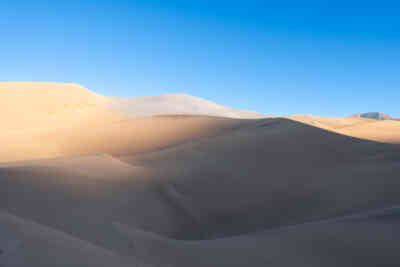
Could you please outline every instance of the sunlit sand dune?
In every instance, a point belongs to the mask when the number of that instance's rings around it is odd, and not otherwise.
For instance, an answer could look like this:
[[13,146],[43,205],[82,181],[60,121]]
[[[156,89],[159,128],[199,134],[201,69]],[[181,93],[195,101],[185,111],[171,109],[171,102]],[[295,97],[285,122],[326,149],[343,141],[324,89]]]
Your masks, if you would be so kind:
[[[0,141],[3,147],[0,153],[0,162],[46,158],[94,153],[112,153],[116,154],[140,152],[161,148],[198,137],[216,134],[225,128],[233,127],[239,122],[232,119],[223,118],[183,116],[165,109],[165,115],[154,117],[149,117],[150,113],[143,117],[139,113],[125,112],[123,108],[111,108],[110,103],[115,100],[95,94],[80,86],[72,84],[34,83],[0,83],[0,104],[5,107],[2,113],[2,124],[3,128],[0,134]],[[199,105],[198,114],[208,114],[208,109]],[[162,106],[156,113],[163,112]]]
[[61,157],[94,153],[127,154],[143,152],[163,148],[205,136],[216,135],[235,127],[240,121],[222,118],[183,116],[163,116],[139,118],[135,119],[130,118],[122,119],[118,116],[110,116],[106,120],[101,115],[99,119],[93,118],[69,127],[36,131],[31,130],[15,133],[6,133],[0,134],[0,141],[3,145],[0,155],[0,162],[6,162],[44,158]]
[[373,123],[377,120],[354,117],[323,117],[308,115],[294,115],[287,118],[301,122],[312,125],[316,127],[325,129],[330,130],[337,130],[349,127],[351,127],[363,124]]
[[354,117],[322,117],[306,115],[297,115],[288,117],[291,119],[318,127],[324,129],[333,131],[342,134],[359,138],[381,142],[393,143],[400,144],[400,121],[394,120],[385,120],[381,121],[373,119]]
[[72,124],[87,119],[104,106],[108,100],[104,97],[93,93],[87,89],[81,86],[73,84],[43,83],[15,82],[0,82],[0,104],[2,108],[1,114],[3,131],[9,132],[27,131],[43,129],[52,129],[62,127],[68,127]]
[[344,134],[354,136],[360,138],[378,141],[381,142],[393,143],[400,144],[400,121],[390,120],[385,120],[383,121],[376,121],[372,124],[361,124],[342,129],[337,132]]

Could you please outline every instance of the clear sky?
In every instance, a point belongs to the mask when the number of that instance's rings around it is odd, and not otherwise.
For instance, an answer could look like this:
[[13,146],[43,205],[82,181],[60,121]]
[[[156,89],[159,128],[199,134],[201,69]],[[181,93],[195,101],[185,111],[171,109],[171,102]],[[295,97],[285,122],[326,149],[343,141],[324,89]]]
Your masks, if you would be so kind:
[[111,0],[17,1],[0,1],[0,81],[47,81],[79,83],[98,93],[117,96],[139,96],[181,92],[204,98],[237,108],[253,110],[267,114],[285,115],[294,113],[339,116],[360,112],[379,111],[400,117],[400,5],[393,1],[278,1],[281,5],[272,5],[270,1],[225,1]]

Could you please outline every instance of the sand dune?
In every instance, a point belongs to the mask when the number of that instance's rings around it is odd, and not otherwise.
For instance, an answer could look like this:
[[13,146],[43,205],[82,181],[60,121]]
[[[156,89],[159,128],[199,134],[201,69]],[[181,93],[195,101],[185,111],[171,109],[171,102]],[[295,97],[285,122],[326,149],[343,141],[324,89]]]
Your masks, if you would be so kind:
[[98,153],[117,154],[115,155],[138,153],[159,149],[207,136],[217,135],[229,130],[239,124],[241,121],[231,119],[206,117],[176,116],[163,116],[139,118],[135,119],[115,117],[101,118],[86,121],[67,128],[60,128],[51,130],[33,131],[28,131],[11,134],[0,134],[0,141],[3,145],[0,155],[0,162],[8,162],[22,160],[27,160],[80,155]]
[[[400,202],[398,193],[400,188],[397,177],[399,170],[400,148],[395,145],[376,143],[348,137],[286,119],[262,119],[264,120],[241,121],[239,125],[218,135],[205,137],[161,150],[153,150],[147,153],[120,156],[94,155],[89,157],[6,164],[0,169],[1,185],[0,210],[6,210],[21,217],[61,231],[111,251],[123,257],[136,256],[151,266],[189,266],[219,266],[225,263],[243,267],[250,254],[253,266],[265,266],[266,261],[281,266],[300,260],[296,254],[296,244],[302,244],[303,266],[319,266],[308,237],[311,235],[328,249],[330,244],[336,244],[339,261],[345,266],[350,266],[351,259],[338,249],[349,242],[353,242],[353,253],[370,252],[383,245],[393,249],[389,240],[389,234],[383,224],[360,226],[338,223],[305,230],[290,231],[286,234],[269,236],[262,233],[268,229],[350,214],[393,205]],[[105,173],[112,173],[114,168],[131,170],[126,163],[141,167],[141,171],[124,179],[87,179]],[[140,242],[132,242],[128,229],[142,232]],[[317,254],[323,262],[331,262],[322,246]],[[73,171],[85,165],[99,167],[101,171],[88,167],[85,171],[93,174]],[[394,252],[389,252],[390,262],[397,262]],[[275,247],[277,240],[288,240],[283,242],[280,250]],[[207,241],[175,241],[170,239],[209,240]],[[283,257],[279,252],[282,248],[291,256]],[[254,250],[253,244],[258,244],[262,251]],[[193,257],[203,257],[202,261],[193,261]],[[158,235],[163,237],[159,240],[153,238]],[[333,240],[332,236],[344,237]],[[374,229],[376,234],[367,234]]]
[[[234,119],[176,115],[165,115],[153,117],[139,117],[124,113],[121,109],[109,108],[113,100],[93,93],[81,86],[70,84],[38,83],[0,83],[0,104],[6,108],[1,112],[3,129],[0,133],[0,141],[3,146],[0,152],[0,162],[5,162],[98,153],[110,153],[114,154],[143,152],[148,150],[162,148],[199,137],[217,134],[227,128],[233,127],[238,123]],[[199,113],[207,113],[207,110],[202,111],[200,106]]]
[[[152,180],[152,171],[138,166],[127,165],[112,157],[103,155],[90,156],[67,159],[43,160],[32,162],[4,165],[0,167],[0,211],[5,211],[14,215],[69,234],[79,239],[85,240],[98,246],[129,255],[129,244],[119,236],[112,226],[112,222],[121,220],[131,223],[147,223],[151,218],[152,226],[162,225],[162,229],[166,229],[173,219],[168,210],[156,207],[163,207],[157,194],[148,194],[145,189]],[[155,207],[149,210],[143,206]]]
[[[0,134],[0,141],[3,146],[0,152],[0,162],[46,158],[97,153],[125,154],[141,152],[164,147],[208,135],[218,134],[222,129],[233,127],[240,122],[231,119],[194,116],[166,116],[150,117],[146,115],[167,114],[191,114],[243,118],[257,118],[262,115],[235,110],[201,99],[181,94],[176,94],[130,99],[118,99],[108,98],[91,92],[84,87],[72,84],[40,83],[22,83],[8,82],[0,84],[0,103],[4,108],[1,113],[2,119],[2,130]],[[374,120],[358,118],[326,118],[307,116],[295,116],[289,118],[321,128],[352,136],[376,141],[396,143],[400,143],[399,123],[395,121],[385,121],[379,124]]]
[[1,114],[3,133],[9,131],[13,132],[51,128],[66,127],[71,124],[90,118],[96,112],[102,109],[102,108],[108,100],[104,97],[93,93],[87,89],[81,86],[72,84],[44,83],[14,82],[0,82],[0,104],[2,108]]
[[373,119],[354,117],[323,117],[304,115],[297,115],[288,117],[291,119],[318,127],[324,129],[336,132],[342,134],[355,137],[374,141],[398,144],[400,144],[400,121],[392,120],[386,120],[380,121]]
[[113,252],[68,235],[64,233],[6,213],[0,213],[0,231],[1,237],[0,244],[4,250],[4,254],[0,256],[0,263],[3,266],[82,266],[132,266],[132,264],[138,264],[135,266],[148,266],[132,259],[124,258],[117,255]]
[[375,123],[377,120],[355,117],[323,117],[308,115],[294,115],[287,118],[301,122],[312,125],[316,127],[321,128],[328,130],[337,130],[349,127],[371,123]]
[[[400,264],[398,253],[398,208],[387,209],[400,204],[400,147],[397,143],[400,138],[399,121],[378,121],[361,118],[325,118],[313,116],[296,116],[284,118],[233,119],[219,116],[242,117],[242,113],[186,96],[173,95],[135,100],[116,100],[94,94],[82,87],[64,84],[2,83],[0,87],[3,104],[7,106],[0,136],[0,266],[267,266],[396,266]],[[146,116],[167,110],[168,115]],[[195,112],[206,113],[213,116],[188,115]],[[21,91],[28,95],[22,101]]]
[[377,121],[370,125],[366,124],[362,124],[339,130],[339,133],[354,136],[365,139],[373,140],[383,142],[391,143],[400,144],[400,121],[390,120],[383,121]]
[[[115,227],[129,238],[137,245],[136,254],[157,266],[162,266],[161,262],[166,265],[179,266],[258,266],[342,266],[394,266],[400,259],[396,248],[399,244],[399,233],[397,225],[400,211],[396,208],[379,211],[375,213],[367,213],[354,216],[299,225],[227,238],[201,241],[181,241],[165,238],[117,223]],[[158,256],[155,260],[154,253]]]
[[46,160],[22,161],[11,163],[0,164],[0,169],[21,168],[28,168],[37,170],[52,169],[60,173],[67,172],[79,176],[84,176],[88,178],[103,179],[109,179],[130,178],[143,172],[143,166],[135,166],[121,161],[106,154],[98,154],[96,155],[90,155],[58,158]]
[[261,118],[265,116],[255,112],[239,110],[224,106],[196,97],[184,94],[164,94],[164,95],[133,98],[127,98],[123,99],[113,98],[109,104],[111,108],[127,115],[141,116],[175,114],[198,115],[215,116],[233,118],[246,118],[250,119],[255,118]]
[[[173,238],[185,239],[212,238],[237,234],[256,229],[303,222],[309,218],[332,216],[373,207],[381,207],[400,200],[397,196],[398,185],[396,177],[400,167],[396,162],[400,156],[398,146],[365,141],[341,135],[285,119],[264,119],[253,123],[231,133],[161,151],[130,157],[121,157],[126,162],[139,162],[160,172],[160,176],[164,178],[165,186],[160,189],[172,207],[183,214],[183,228]],[[174,190],[169,189],[173,185]]]

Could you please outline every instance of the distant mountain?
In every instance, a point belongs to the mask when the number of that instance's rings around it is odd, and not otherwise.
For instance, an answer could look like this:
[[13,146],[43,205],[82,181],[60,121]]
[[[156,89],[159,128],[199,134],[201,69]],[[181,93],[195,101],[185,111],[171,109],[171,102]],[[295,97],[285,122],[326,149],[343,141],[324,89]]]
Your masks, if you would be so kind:
[[366,118],[378,120],[393,120],[395,119],[390,116],[389,115],[378,112],[369,112],[367,113],[362,113],[353,115],[352,117]]

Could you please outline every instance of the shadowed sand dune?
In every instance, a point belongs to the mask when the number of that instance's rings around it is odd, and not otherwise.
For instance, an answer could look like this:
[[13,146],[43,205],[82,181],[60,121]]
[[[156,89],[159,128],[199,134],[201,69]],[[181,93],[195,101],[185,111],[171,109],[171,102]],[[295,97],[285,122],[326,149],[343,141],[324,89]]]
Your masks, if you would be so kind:
[[254,231],[256,229],[304,222],[311,218],[329,217],[375,207],[384,207],[400,200],[397,195],[399,183],[396,177],[399,172],[400,147],[396,145],[377,143],[340,135],[286,119],[263,119],[224,135],[218,136],[160,151],[131,157],[121,157],[122,160],[133,163],[140,162],[149,168],[159,171],[164,183],[160,188],[160,192],[169,204],[187,217],[180,232],[172,237],[187,239],[206,239]]
[[89,266],[127,266],[131,266],[136,263],[139,266],[148,266],[131,259],[123,258],[110,251],[92,244],[88,242],[68,235],[62,232],[17,217],[6,213],[0,213],[0,234],[1,236],[0,245],[3,245],[4,254],[0,256],[0,262],[1,266]]
[[[180,241],[168,239],[148,233],[117,223],[115,227],[128,238],[137,245],[136,255],[151,262],[156,266],[160,262],[174,266],[274,266],[372,266],[396,266],[400,259],[397,248],[400,243],[399,238],[400,231],[398,227],[399,217],[399,209],[395,208],[382,211],[375,214],[368,213],[331,220],[321,221],[268,231],[260,231],[256,233],[214,240],[194,241]],[[154,258],[154,253],[159,257]]]
[[[8,117],[5,129],[0,135],[0,244],[0,266],[233,266],[399,266],[400,260],[397,252],[400,229],[398,225],[400,198],[400,147],[397,143],[397,122],[385,121],[380,122],[358,118],[326,118],[303,116],[291,118],[236,119],[206,116],[180,115],[137,117],[110,109],[108,100],[77,86],[63,85],[57,90],[71,89],[76,96],[69,99],[64,91],[63,100],[46,89],[50,84],[24,84],[20,88],[43,87],[42,97],[48,96],[46,109],[26,103],[30,116],[21,128],[17,105],[8,104],[16,122]],[[80,103],[81,99],[85,103],[94,103],[92,108],[85,110],[85,116],[76,116],[76,109],[55,108],[60,116],[52,126],[51,117],[42,113],[53,103]],[[41,121],[42,127],[30,127]],[[3,97],[11,97],[2,90]]]

